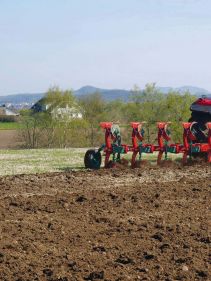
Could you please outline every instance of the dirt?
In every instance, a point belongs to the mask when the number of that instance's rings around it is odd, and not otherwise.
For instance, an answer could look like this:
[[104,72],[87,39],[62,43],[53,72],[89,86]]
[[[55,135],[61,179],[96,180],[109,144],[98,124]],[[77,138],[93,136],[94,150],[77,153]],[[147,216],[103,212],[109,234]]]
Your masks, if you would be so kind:
[[29,175],[8,176],[0,178],[1,195],[0,200],[0,280],[25,281],[37,280],[42,281],[63,281],[102,280],[106,281],[137,280],[160,280],[164,281],[185,280],[211,280],[209,263],[211,255],[209,250],[211,241],[208,215],[210,210],[211,166],[203,165],[196,165],[188,167],[148,167],[140,169],[121,169],[90,171]]
[[151,166],[151,162],[148,160],[137,160],[135,163],[134,167],[136,168],[140,168],[149,167]]
[[13,149],[18,148],[22,146],[23,146],[23,142],[20,141],[20,137],[18,131],[16,130],[0,130],[0,149]]

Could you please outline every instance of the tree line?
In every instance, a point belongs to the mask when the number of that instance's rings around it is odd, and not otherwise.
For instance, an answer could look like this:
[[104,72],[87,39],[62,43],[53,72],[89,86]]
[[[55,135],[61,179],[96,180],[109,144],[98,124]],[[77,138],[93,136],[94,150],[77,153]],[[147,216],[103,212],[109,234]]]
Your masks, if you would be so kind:
[[[130,122],[135,121],[146,121],[145,128],[145,138],[147,142],[156,142],[156,122],[161,121],[170,121],[173,141],[178,142],[182,142],[182,128],[181,123],[188,120],[190,116],[190,105],[196,98],[188,92],[182,94],[175,91],[171,91],[167,94],[163,94],[154,84],[149,84],[142,90],[136,85],[132,90],[129,102],[118,100],[108,102],[103,99],[100,93],[95,93],[77,98],[73,95],[73,91],[69,90],[64,91],[57,87],[50,88],[40,103],[46,106],[44,111],[25,110],[21,112],[21,136],[26,148],[57,147],[63,148],[66,147],[88,147],[99,146],[103,141],[103,133],[98,124],[103,121],[110,121],[120,123],[123,142],[130,143]],[[81,113],[82,118],[75,118],[68,115],[54,117],[52,113],[59,108],[69,108]]]

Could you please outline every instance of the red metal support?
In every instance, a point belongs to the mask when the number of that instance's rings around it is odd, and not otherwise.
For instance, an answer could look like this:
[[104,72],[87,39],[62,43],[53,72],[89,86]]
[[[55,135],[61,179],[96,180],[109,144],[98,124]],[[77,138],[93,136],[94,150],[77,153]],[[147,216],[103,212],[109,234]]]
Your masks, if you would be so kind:
[[208,143],[209,147],[208,154],[208,163],[211,163],[211,122],[209,122],[206,124],[208,131]]
[[101,122],[100,124],[101,128],[105,130],[105,146],[104,150],[105,156],[104,166],[107,167],[108,167],[110,156],[112,152],[112,141],[114,140],[114,136],[112,135],[111,130],[113,123],[111,122]]
[[211,124],[210,122],[206,124],[208,131],[208,141],[205,143],[198,143],[196,142],[197,140],[196,136],[194,135],[192,131],[192,127],[196,122],[187,122],[183,123],[184,132],[183,135],[183,164],[186,164],[188,160],[188,155],[191,155],[191,150],[195,149],[197,151],[198,149],[199,153],[207,153],[207,158],[209,163],[211,163]]
[[168,125],[172,123],[170,122],[159,122],[157,123],[158,133],[158,138],[157,136],[158,142],[158,151],[157,163],[158,165],[161,164],[162,157],[164,152],[165,152],[166,146],[165,142],[167,142],[171,140],[171,139],[168,132]]
[[132,149],[131,149],[133,152],[131,162],[131,167],[134,168],[135,166],[137,154],[139,153],[139,142],[143,141],[144,137],[142,131],[143,124],[146,122],[131,122],[132,132]]
[[161,164],[162,159],[164,152],[167,157],[168,152],[177,154],[178,153],[183,153],[183,156],[182,160],[183,164],[186,164],[188,160],[188,156],[191,156],[192,153],[207,153],[207,158],[209,163],[211,163],[211,122],[206,124],[208,132],[207,142],[203,143],[197,143],[197,139],[194,133],[193,126],[196,122],[183,122],[183,144],[176,143],[172,144],[167,144],[171,139],[168,129],[170,122],[158,122],[157,125],[158,130],[157,137],[158,145],[144,143],[144,133],[143,126],[145,122],[131,122],[132,132],[131,137],[132,145],[120,144],[121,145],[116,144],[117,138],[113,131],[113,122],[101,122],[100,125],[105,131],[105,144],[102,148],[104,152],[105,160],[105,167],[109,167],[111,165],[110,156],[115,154],[132,152],[131,166],[132,168],[136,167],[136,159],[138,154],[140,161],[142,153],[153,153],[154,151],[158,151],[157,164]]
[[191,129],[192,125],[196,122],[193,123],[189,122],[184,122],[183,125],[184,130],[183,133],[183,156],[182,161],[184,166],[187,162],[188,160],[188,157],[190,149],[190,142],[195,141],[196,139],[196,137],[192,134]]

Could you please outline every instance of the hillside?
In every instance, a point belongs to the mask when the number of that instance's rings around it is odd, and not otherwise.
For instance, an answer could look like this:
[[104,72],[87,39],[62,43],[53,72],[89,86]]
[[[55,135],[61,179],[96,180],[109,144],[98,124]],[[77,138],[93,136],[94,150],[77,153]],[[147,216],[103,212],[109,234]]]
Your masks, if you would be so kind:
[[110,101],[118,99],[120,99],[124,101],[128,101],[131,93],[132,92],[127,90],[121,89],[104,89],[98,88],[91,86],[85,86],[79,89],[74,92],[77,97],[79,97],[97,92],[100,93],[105,100]]
[[34,93],[36,94],[27,93],[21,94],[23,93],[19,94],[15,94],[11,95],[0,96],[0,103],[12,103],[16,104],[21,103],[33,103],[37,101],[41,98],[43,97],[44,93]]
[[[75,96],[78,97],[82,97],[82,96],[91,94],[97,92],[101,94],[103,98],[107,101],[111,101],[119,99],[124,101],[128,101],[130,97],[131,93],[131,91],[122,89],[104,89],[91,86],[85,86],[75,91],[74,92]],[[27,93],[21,94],[23,93],[19,94],[9,95],[0,96],[0,104],[11,104],[19,108],[26,106],[30,107],[32,105],[44,96],[44,93],[37,93],[33,94]],[[183,93],[189,90],[191,94],[198,96],[206,95],[211,96],[211,92],[210,92],[205,89],[197,87],[189,86],[184,86],[182,87],[175,88],[169,87],[159,87],[160,91],[166,94],[171,90],[176,91]]]

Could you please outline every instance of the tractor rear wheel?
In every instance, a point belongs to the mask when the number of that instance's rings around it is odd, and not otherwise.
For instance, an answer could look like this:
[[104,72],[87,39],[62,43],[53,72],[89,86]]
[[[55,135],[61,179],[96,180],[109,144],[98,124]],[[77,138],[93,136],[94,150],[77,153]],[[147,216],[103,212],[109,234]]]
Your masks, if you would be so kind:
[[85,167],[91,169],[99,169],[101,165],[101,159],[102,161],[101,153],[98,151],[93,150],[95,149],[91,149],[89,150],[85,153],[84,160]]
[[191,119],[190,117],[189,122],[196,122],[196,123],[192,125],[191,129],[193,134],[195,135],[196,139],[196,141],[194,142],[201,143],[207,142],[208,135],[207,132],[206,123],[211,121],[210,120],[211,116],[208,114],[203,113],[199,112],[192,112]]

